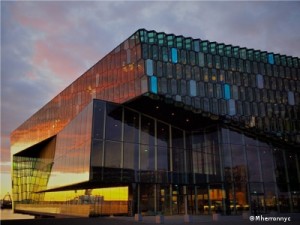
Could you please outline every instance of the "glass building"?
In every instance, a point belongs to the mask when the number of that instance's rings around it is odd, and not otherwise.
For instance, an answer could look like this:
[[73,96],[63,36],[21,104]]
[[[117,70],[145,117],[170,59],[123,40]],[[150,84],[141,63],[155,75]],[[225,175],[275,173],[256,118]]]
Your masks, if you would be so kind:
[[70,215],[76,216],[129,215],[140,213],[144,215],[207,214],[219,212],[225,215],[234,215],[251,210],[255,201],[260,213],[276,212],[300,212],[300,62],[299,58],[203,40],[140,29],[109,53],[37,112],[11,134],[13,205],[15,211],[37,215],[55,216]]

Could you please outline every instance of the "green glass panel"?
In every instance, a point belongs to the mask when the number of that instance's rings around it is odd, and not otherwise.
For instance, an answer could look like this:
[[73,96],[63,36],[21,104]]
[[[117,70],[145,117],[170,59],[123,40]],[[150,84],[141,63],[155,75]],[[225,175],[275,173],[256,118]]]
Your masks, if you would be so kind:
[[225,45],[225,55],[229,57],[233,56],[232,55],[232,51],[231,53],[232,47],[231,45],[227,45],[226,47]]
[[160,33],[156,36],[158,36],[158,44],[160,45],[164,45],[165,35],[164,33]]
[[176,44],[177,48],[182,48],[183,46],[183,42],[182,44],[183,40],[183,37],[182,36],[178,36],[174,39],[176,40]]
[[267,63],[268,62],[267,53],[268,52],[261,52],[261,61],[265,63]]
[[252,62],[254,55],[254,53],[252,49],[248,50],[247,51],[247,59],[251,60]]
[[167,45],[171,47],[174,46],[174,35],[168,35],[167,38]]
[[234,47],[233,50],[233,55],[235,58],[239,58],[239,47]]
[[187,50],[191,50],[192,46],[192,39],[190,38],[186,38],[184,42],[185,42],[185,47]]
[[150,44],[154,44],[156,41],[156,32],[151,32],[153,31],[149,32],[148,33],[148,41]]
[[200,43],[200,47],[201,51],[207,53],[208,51],[208,41],[203,41]]
[[293,65],[292,58],[291,57],[287,57],[287,65],[290,67],[294,66]]
[[298,58],[293,58],[293,66],[297,68],[299,67],[299,65]]
[[286,56],[282,56],[280,57],[281,61],[281,65],[286,66],[287,64],[286,60]]
[[276,54],[274,57],[275,63],[276,65],[280,65],[281,64],[280,59],[280,55]]
[[246,48],[242,48],[241,50],[240,48],[240,58],[244,59],[244,61],[247,57],[246,50]]
[[213,42],[209,44],[209,47],[210,53],[215,54],[216,54],[216,44],[217,43]]
[[254,54],[254,60],[258,62],[261,60],[260,51],[255,51]]
[[217,50],[218,48],[218,54],[222,56],[224,55],[224,44],[218,44]]
[[140,34],[139,34],[141,42],[147,42],[148,41],[148,37],[147,32],[148,31],[142,30],[139,31]]

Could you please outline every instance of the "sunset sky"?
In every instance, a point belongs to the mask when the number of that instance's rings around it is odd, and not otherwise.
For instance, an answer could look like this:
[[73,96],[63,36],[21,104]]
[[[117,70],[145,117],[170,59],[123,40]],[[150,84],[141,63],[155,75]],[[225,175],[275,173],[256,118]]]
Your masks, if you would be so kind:
[[1,163],[1,187],[0,198],[10,191],[10,133],[72,82],[115,47],[140,28],[152,29],[161,32],[172,33],[212,41],[300,57],[300,31],[299,27],[300,9],[300,2],[182,2],[160,1],[156,2],[134,1],[115,1],[79,2],[61,1],[45,2],[41,1],[25,2],[18,1],[14,2],[1,2]]

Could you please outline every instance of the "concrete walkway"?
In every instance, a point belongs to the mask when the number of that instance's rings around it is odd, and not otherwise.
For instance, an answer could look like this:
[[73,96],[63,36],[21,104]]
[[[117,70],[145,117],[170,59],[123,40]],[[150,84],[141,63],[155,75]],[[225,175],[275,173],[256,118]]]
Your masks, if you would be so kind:
[[[0,225],[102,225],[100,224],[107,225],[152,225],[156,224],[156,216],[146,216],[142,218],[142,221],[135,221],[134,217],[107,217],[85,218],[67,218],[55,219],[51,218],[43,219],[21,220],[2,220]],[[270,221],[251,221],[248,219],[243,219],[242,216],[221,216],[218,221],[213,221],[212,216],[205,216],[207,215],[199,216],[192,216],[192,222],[188,223],[184,222],[184,216],[178,216],[180,215],[172,216],[164,216],[164,224],[180,225],[195,224],[209,224],[222,225],[245,224],[262,224],[293,224],[298,225],[300,220],[300,214],[279,214],[274,217],[289,217],[291,221],[282,221],[278,222]],[[264,218],[269,218],[269,215],[263,215]]]

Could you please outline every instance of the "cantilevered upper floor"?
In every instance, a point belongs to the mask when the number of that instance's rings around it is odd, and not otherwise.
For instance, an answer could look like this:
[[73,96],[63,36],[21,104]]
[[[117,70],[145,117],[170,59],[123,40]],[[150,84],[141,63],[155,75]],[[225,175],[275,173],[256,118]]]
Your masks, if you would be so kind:
[[277,141],[294,145],[300,145],[300,62],[299,58],[219,43],[151,31],[140,29],[93,66],[31,117],[11,134],[12,155],[55,135],[60,131],[94,99],[99,99],[119,103],[129,102],[142,95],[155,100],[161,100],[192,112],[196,115],[220,121],[247,131],[257,133]]

